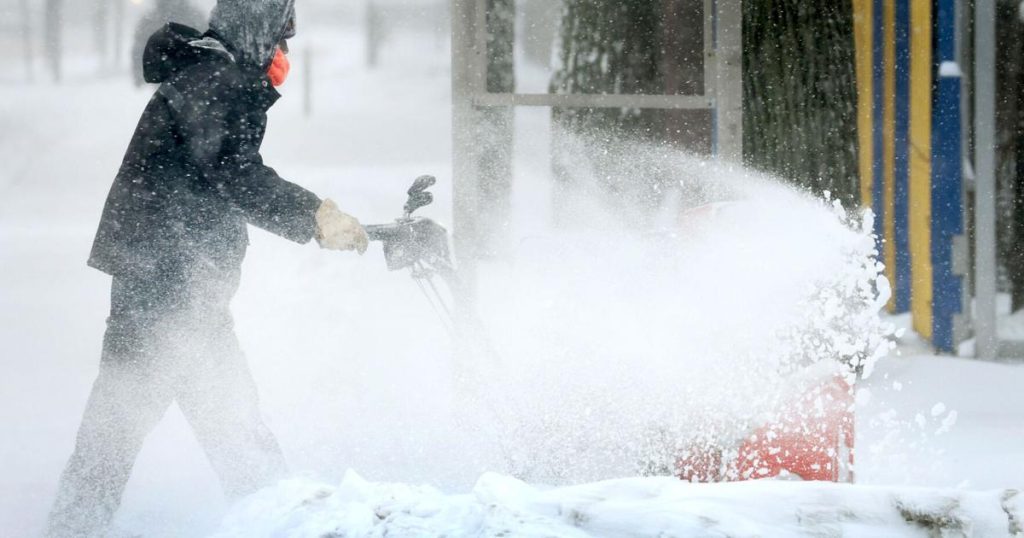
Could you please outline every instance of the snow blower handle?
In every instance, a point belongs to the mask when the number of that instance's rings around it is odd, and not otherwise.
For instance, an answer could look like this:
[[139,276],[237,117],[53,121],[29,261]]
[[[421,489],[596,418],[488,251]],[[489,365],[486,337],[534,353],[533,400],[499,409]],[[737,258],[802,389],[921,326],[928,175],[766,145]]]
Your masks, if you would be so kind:
[[373,225],[363,226],[370,240],[382,242],[388,267],[392,271],[412,267],[444,274],[453,272],[454,265],[450,255],[447,230],[428,218],[412,217],[412,213],[433,202],[433,194],[426,191],[436,183],[436,178],[427,174],[417,178],[407,192],[408,198],[404,207],[404,217],[391,224]]
[[[369,225],[363,226],[370,240],[382,243],[388,269],[392,271],[409,269],[413,279],[432,307],[451,336],[455,339],[458,326],[472,336],[471,340],[482,344],[479,349],[498,362],[499,356],[487,340],[483,326],[469,305],[469,293],[457,270],[451,255],[447,229],[428,218],[411,216],[416,210],[433,202],[433,196],[427,190],[436,183],[436,177],[425,175],[417,178],[407,192],[408,198],[404,207],[404,216],[391,224]],[[435,276],[441,277],[449,292],[443,294],[435,283]],[[454,302],[461,302],[459,324],[455,317]]]
[[421,217],[400,219],[392,224],[366,225],[364,228],[370,240],[382,242],[388,269],[394,271],[417,266],[427,268],[437,272],[445,273],[453,270],[454,265],[451,259],[448,241],[448,234],[446,229],[432,220]]

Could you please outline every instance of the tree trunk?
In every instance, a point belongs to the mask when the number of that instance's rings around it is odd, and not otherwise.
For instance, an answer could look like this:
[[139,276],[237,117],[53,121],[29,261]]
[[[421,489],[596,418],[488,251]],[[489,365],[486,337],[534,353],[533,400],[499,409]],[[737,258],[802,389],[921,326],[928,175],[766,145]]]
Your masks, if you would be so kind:
[[[665,39],[671,32],[665,24],[665,12],[674,9],[675,0],[566,0],[560,24],[559,45],[556,55],[558,65],[550,85],[552,93],[577,94],[637,94],[658,95],[666,93],[666,81],[682,90],[690,78],[675,70],[667,80],[663,58],[675,58],[680,51],[666,45]],[[589,182],[600,191],[606,204],[623,217],[626,224],[646,227],[666,192],[666,174],[642,174],[637,171],[637,156],[631,150],[631,144],[641,142],[660,144],[679,138],[666,133],[666,111],[645,109],[555,109],[551,112],[555,129],[552,138],[552,167],[556,178],[554,206],[556,222],[566,224],[575,198]],[[686,42],[686,36],[677,36],[677,42]],[[672,126],[680,130],[682,121]]]
[[746,163],[819,193],[827,190],[843,202],[853,204],[859,200],[859,182],[857,173],[856,90],[851,0],[782,0],[775,2],[744,1],[744,145]]

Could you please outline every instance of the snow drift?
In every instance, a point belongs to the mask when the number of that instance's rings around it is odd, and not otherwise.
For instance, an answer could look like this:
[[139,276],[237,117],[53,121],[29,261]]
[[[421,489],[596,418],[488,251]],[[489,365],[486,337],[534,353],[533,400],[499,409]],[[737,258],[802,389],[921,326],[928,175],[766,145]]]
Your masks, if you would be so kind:
[[305,537],[461,536],[568,537],[610,536],[619,537],[677,536],[782,537],[800,536],[891,537],[958,536],[1010,537],[1024,533],[1024,496],[1013,490],[975,492],[840,485],[831,483],[763,481],[722,484],[691,484],[668,478],[630,478],[556,489],[537,488],[508,477],[490,473],[481,477],[469,494],[446,495],[431,487],[367,482],[351,471],[338,487],[302,480],[292,480],[248,498],[228,515],[215,538]]

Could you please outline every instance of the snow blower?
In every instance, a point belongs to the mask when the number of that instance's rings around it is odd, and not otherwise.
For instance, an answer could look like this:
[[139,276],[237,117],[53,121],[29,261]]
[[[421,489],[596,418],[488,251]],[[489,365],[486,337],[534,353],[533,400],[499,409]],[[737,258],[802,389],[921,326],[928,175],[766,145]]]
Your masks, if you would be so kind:
[[457,300],[463,288],[450,253],[448,234],[446,229],[429,218],[412,216],[415,211],[433,202],[433,195],[427,190],[436,183],[436,177],[424,175],[417,178],[408,190],[403,216],[391,224],[369,225],[364,227],[370,240],[382,242],[387,268],[392,271],[410,269],[412,277],[449,333],[454,337],[456,328],[455,312],[451,303],[439,289],[434,277],[439,276],[448,286],[452,300]]

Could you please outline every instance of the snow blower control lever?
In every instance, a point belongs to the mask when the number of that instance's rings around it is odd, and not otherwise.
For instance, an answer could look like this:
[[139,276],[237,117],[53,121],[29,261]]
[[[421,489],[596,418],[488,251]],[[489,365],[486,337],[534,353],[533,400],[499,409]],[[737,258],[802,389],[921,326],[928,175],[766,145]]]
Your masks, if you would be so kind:
[[433,194],[426,191],[436,183],[436,177],[428,175],[424,175],[417,178],[407,192],[408,198],[404,208],[405,211],[404,218],[409,219],[414,211],[433,202]]

